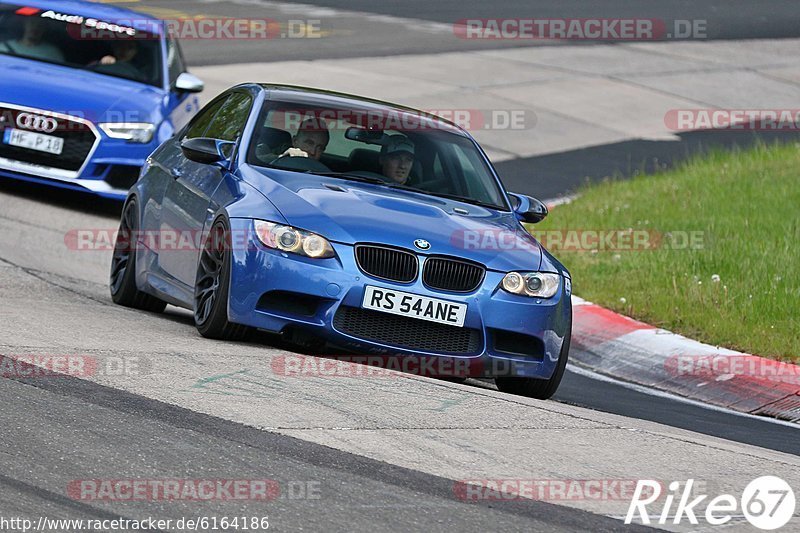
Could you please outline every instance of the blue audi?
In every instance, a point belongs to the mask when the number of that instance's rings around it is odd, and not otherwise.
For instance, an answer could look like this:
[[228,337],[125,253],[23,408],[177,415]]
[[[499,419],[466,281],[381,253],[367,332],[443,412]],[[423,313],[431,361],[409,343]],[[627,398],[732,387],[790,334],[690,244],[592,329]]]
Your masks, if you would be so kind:
[[164,25],[152,17],[117,7],[73,0],[32,0],[23,4],[0,3],[0,176],[94,193],[124,201],[148,155],[188,121],[199,108],[197,93],[203,89],[202,81],[188,73],[178,43],[167,35]]
[[463,128],[421,111],[355,96],[295,86],[244,84],[231,88],[206,105],[189,123],[150,155],[124,206],[111,266],[110,293],[117,304],[160,313],[168,303],[191,310],[199,333],[213,339],[242,339],[254,329],[277,333],[298,344],[319,343],[357,353],[469,362],[469,375],[494,378],[500,390],[545,399],[555,393],[567,364],[572,322],[570,274],[522,226],[545,218],[548,209],[537,199],[507,192],[482,149]]

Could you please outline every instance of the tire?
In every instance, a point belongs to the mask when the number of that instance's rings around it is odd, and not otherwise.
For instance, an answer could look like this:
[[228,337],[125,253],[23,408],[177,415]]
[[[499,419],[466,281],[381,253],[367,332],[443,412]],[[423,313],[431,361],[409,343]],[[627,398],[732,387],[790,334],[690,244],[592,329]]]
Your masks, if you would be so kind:
[[568,359],[571,336],[571,321],[561,350],[557,366],[551,378],[547,379],[542,379],[518,377],[499,377],[495,378],[495,382],[498,389],[502,392],[544,400],[548,399],[554,395],[558,388],[564,375]]
[[138,227],[138,217],[136,205],[136,200],[132,198],[125,204],[122,215],[112,258],[109,285],[112,300],[117,304],[124,306],[157,313],[163,312],[166,306],[166,302],[137,289],[135,278],[136,264],[136,243],[131,241]]
[[213,339],[239,341],[246,339],[252,330],[250,327],[233,323],[228,320],[227,310],[230,282],[231,249],[230,232],[224,219],[220,218],[214,224],[203,246],[199,258],[194,300],[194,319],[197,330],[204,337]]

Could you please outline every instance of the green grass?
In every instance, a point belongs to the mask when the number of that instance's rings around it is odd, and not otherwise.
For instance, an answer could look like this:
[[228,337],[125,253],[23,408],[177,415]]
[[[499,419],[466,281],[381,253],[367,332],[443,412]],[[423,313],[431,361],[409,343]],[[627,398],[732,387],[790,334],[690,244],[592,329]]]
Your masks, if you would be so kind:
[[735,152],[716,152],[690,160],[678,168],[655,175],[637,177],[627,181],[608,181],[582,189],[574,202],[554,208],[546,221],[528,228],[536,231],[567,230],[651,230],[661,234],[699,231],[703,237],[703,249],[672,249],[667,243],[680,244],[666,236],[655,250],[593,251],[547,247],[571,270],[575,295],[649,323],[709,343],[767,357],[797,361],[800,354],[800,144],[762,146]]

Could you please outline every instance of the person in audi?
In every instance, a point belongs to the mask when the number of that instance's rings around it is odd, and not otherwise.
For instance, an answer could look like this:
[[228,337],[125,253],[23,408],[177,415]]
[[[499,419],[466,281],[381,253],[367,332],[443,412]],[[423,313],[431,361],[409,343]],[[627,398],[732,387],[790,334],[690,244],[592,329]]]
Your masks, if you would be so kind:
[[101,58],[99,62],[93,67],[96,72],[112,75],[118,75],[130,79],[141,79],[142,73],[136,65],[134,61],[137,56],[138,50],[138,43],[131,39],[121,39],[112,43],[112,53]]
[[14,53],[18,55],[49,61],[63,61],[63,53],[54,45],[45,39],[45,26],[42,19],[34,18],[29,18],[25,20],[23,34],[20,39],[8,40],[0,44],[0,51],[5,51]]

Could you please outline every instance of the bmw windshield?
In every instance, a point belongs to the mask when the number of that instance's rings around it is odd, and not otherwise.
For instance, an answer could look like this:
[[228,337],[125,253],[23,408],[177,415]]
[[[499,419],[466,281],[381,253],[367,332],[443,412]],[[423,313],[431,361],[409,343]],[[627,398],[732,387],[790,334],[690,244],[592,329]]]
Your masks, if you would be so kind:
[[453,126],[423,113],[379,107],[324,108],[308,104],[269,101],[262,112],[251,143],[247,162],[256,165],[317,174],[348,180],[362,182],[470,203],[504,211],[508,210],[504,193],[482,154],[473,141]]
[[65,66],[93,71],[104,75],[127,79],[161,87],[163,79],[161,61],[160,39],[157,35],[126,26],[124,22],[104,21],[78,14],[11,4],[0,3],[0,54],[16,56]]

